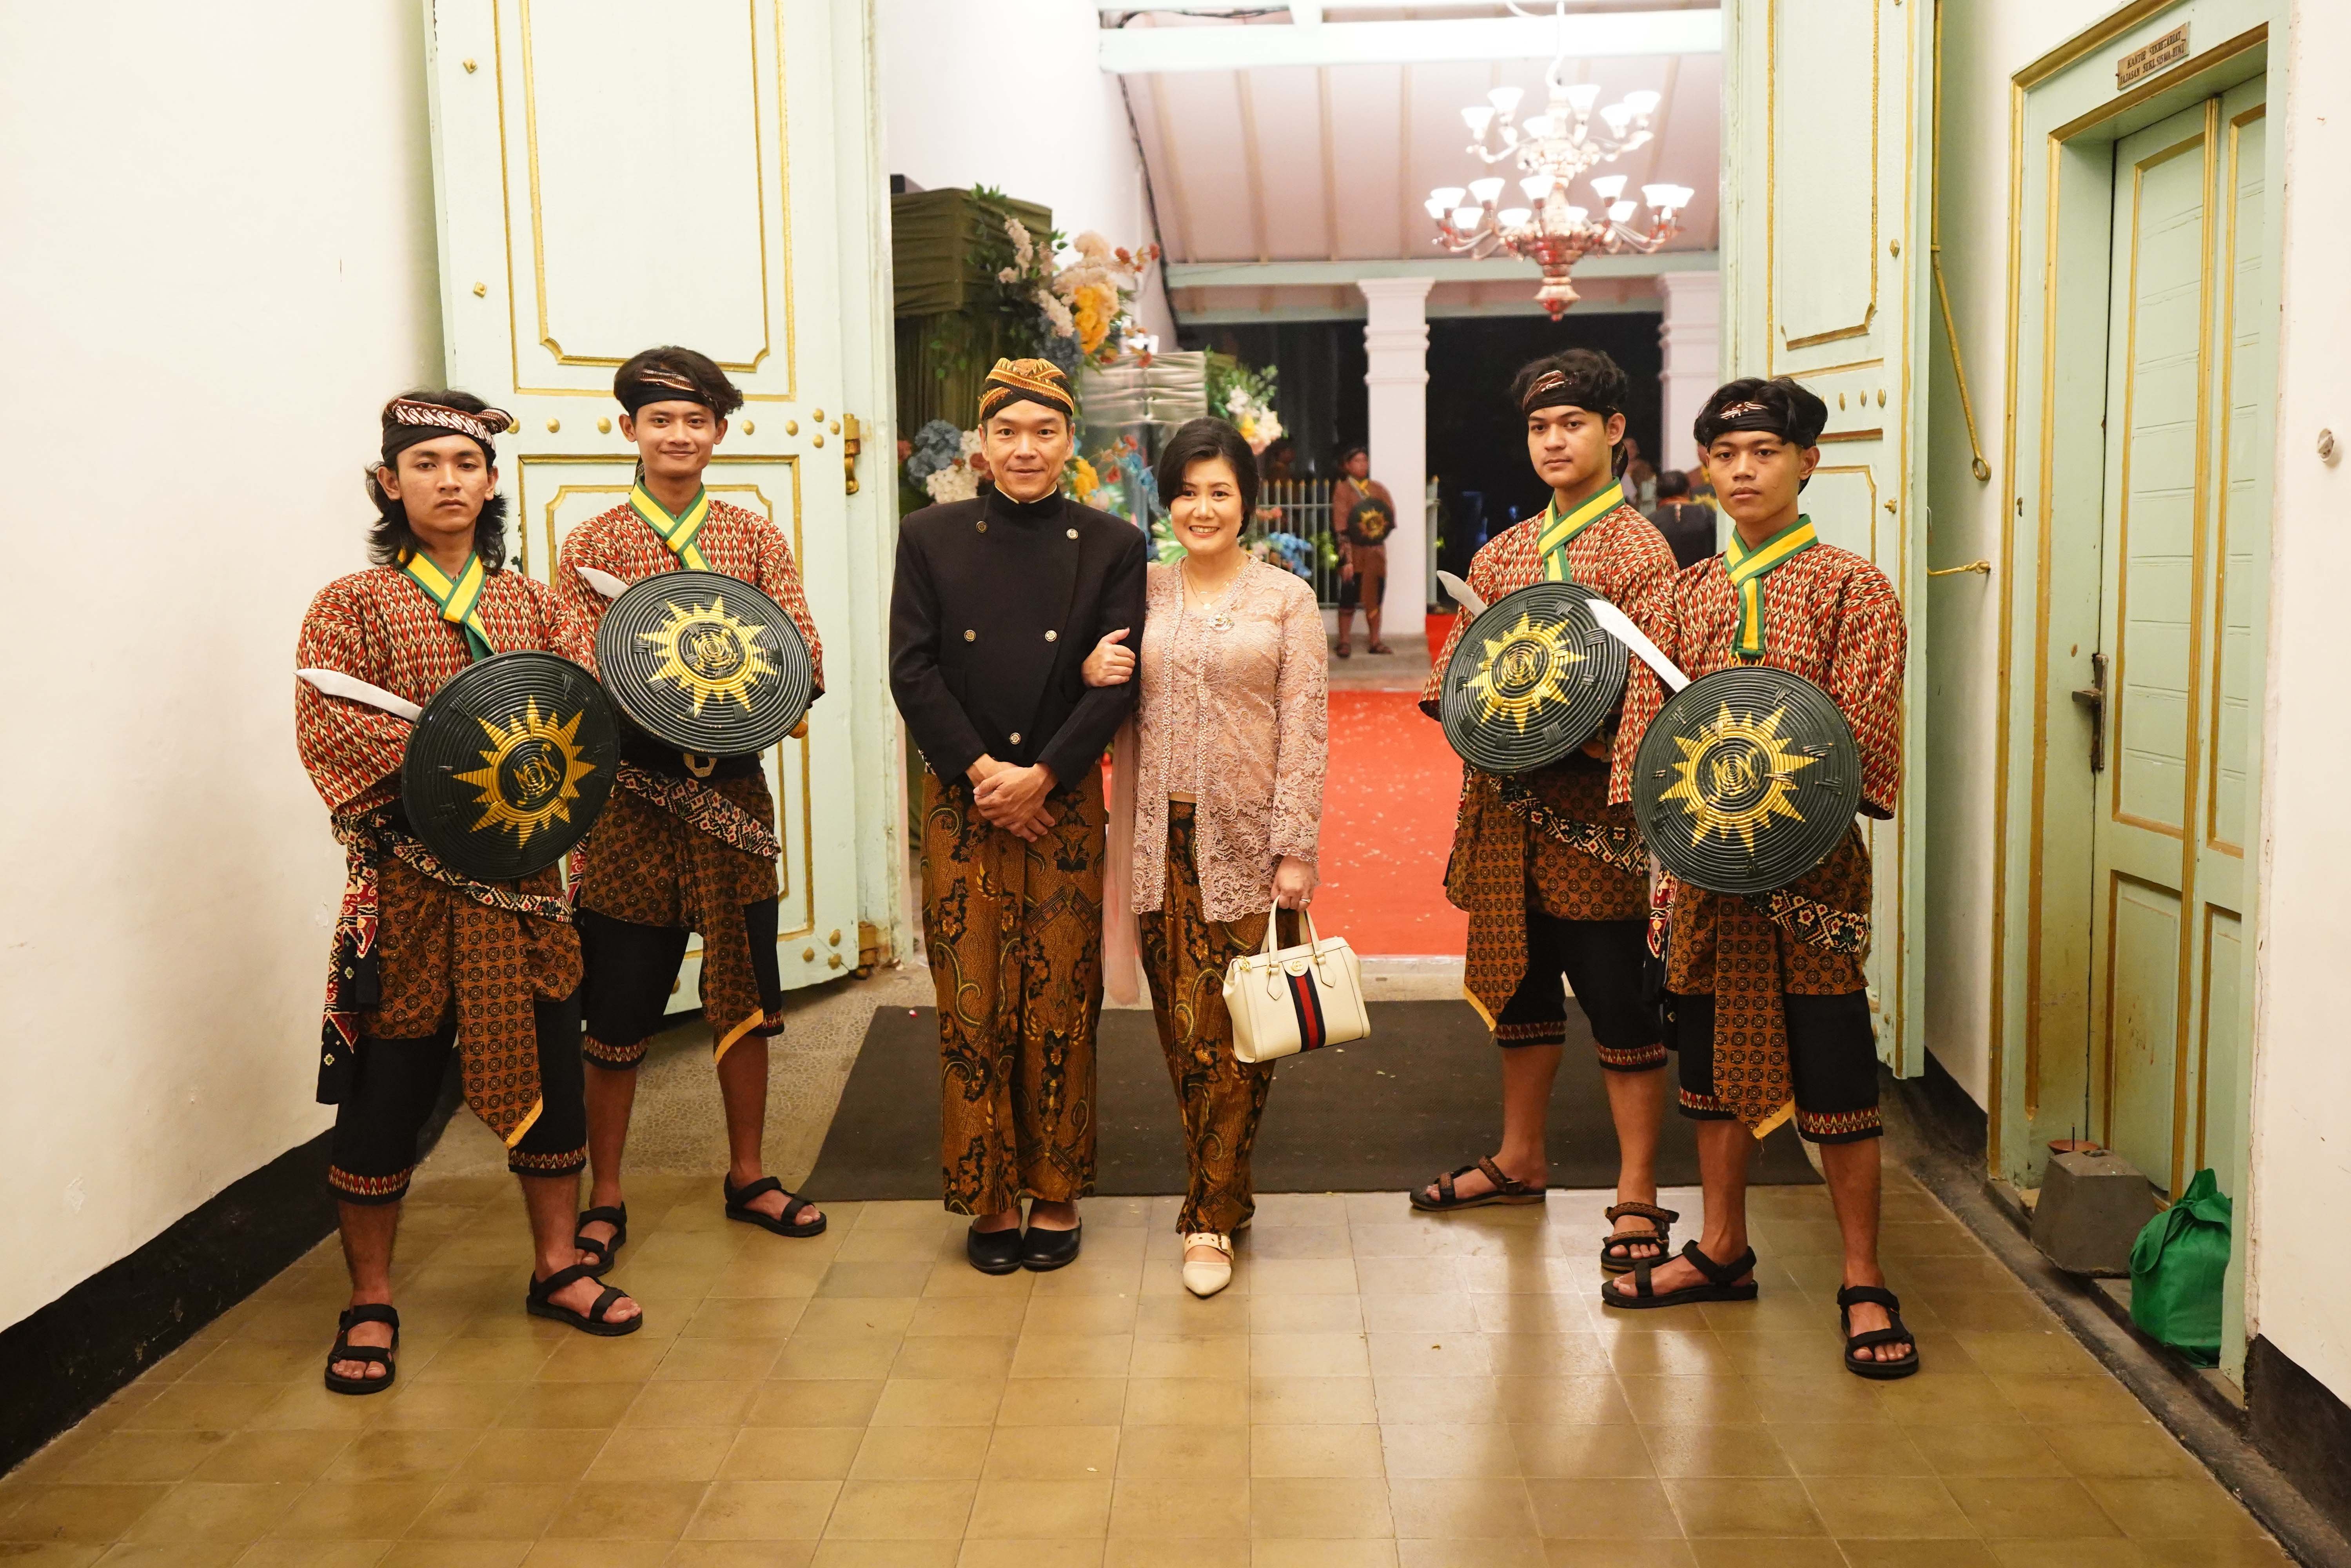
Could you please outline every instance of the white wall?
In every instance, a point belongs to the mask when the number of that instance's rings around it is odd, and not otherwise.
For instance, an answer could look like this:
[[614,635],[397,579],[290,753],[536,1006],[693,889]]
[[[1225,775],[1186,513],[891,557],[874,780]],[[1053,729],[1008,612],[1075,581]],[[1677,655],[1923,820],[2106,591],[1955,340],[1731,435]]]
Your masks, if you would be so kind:
[[[2341,1397],[2351,1401],[2351,1254],[2331,1242],[2351,1206],[2351,1052],[2346,1050],[2340,975],[2351,945],[2351,822],[2341,810],[2342,780],[2351,776],[2351,732],[2345,729],[2340,685],[2344,519],[2351,514],[2351,368],[2342,351],[2351,340],[2351,303],[2341,289],[2342,258],[2351,242],[2351,216],[2341,199],[2341,172],[2351,156],[2351,99],[2339,68],[2351,56],[2351,9],[2337,0],[2297,0],[2289,43],[2278,407],[2261,870],[2250,1204],[2251,1246],[2249,1324]],[[2338,446],[2330,461],[2316,455],[2321,429],[2332,430]]]
[[[1057,227],[1071,235],[1095,229],[1118,246],[1155,243],[1143,171],[1117,78],[1101,72],[1097,61],[1098,11],[1086,0],[877,0],[876,30],[888,170],[928,189],[992,185],[1013,197],[1050,206]],[[1174,328],[1159,271],[1155,267],[1134,308],[1144,328],[1174,348]]]
[[392,391],[437,378],[441,358],[419,5],[413,0],[250,0],[231,8],[85,0],[0,9],[0,426],[10,433],[0,617],[11,634],[0,840],[0,1326],[16,1322],[329,1122],[312,1100],[319,1009],[341,860],[292,744],[291,657],[300,614],[319,585],[362,563],[360,466],[374,448],[377,409]]
[[[1939,309],[1932,298],[1919,301],[1933,379],[1929,390],[1930,557],[1936,566],[2001,558],[2002,497],[2014,494],[2014,476],[2000,471],[2006,364],[2009,104],[2011,74],[2112,10],[2111,0],[1979,0],[1947,16],[1942,27],[1942,141],[1934,178],[1939,202],[1944,272],[1981,442],[1994,471],[1990,483],[1977,483]],[[2002,580],[1969,573],[1930,580],[1927,647],[1929,714],[1927,757],[1913,760],[1913,780],[1931,792],[1931,834],[1928,846],[1927,1044],[1938,1061],[1982,1105],[1990,1105],[1993,844]],[[2010,952],[2021,960],[2021,933],[2012,933]]]

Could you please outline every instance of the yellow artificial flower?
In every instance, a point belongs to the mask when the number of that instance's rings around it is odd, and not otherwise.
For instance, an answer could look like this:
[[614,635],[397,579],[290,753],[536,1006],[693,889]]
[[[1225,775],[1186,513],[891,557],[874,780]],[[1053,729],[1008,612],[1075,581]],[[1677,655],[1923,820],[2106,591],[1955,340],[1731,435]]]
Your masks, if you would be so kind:
[[1101,486],[1098,473],[1085,458],[1080,456],[1074,460],[1073,489],[1076,499],[1082,505],[1091,506]]
[[1077,294],[1074,315],[1081,350],[1089,357],[1096,352],[1103,342],[1118,313],[1118,296],[1114,286],[1097,284],[1081,287]]

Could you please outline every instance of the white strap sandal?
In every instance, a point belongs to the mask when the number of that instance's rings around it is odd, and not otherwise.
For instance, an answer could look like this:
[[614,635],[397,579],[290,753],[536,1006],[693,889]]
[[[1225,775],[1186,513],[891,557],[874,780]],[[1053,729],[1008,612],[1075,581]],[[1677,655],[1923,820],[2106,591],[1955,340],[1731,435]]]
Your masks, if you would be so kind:
[[1186,1252],[1196,1247],[1213,1248],[1220,1256],[1215,1260],[1191,1260],[1188,1257],[1182,1266],[1182,1283],[1196,1297],[1205,1298],[1219,1292],[1229,1284],[1232,1277],[1232,1244],[1228,1236],[1222,1233],[1202,1232],[1186,1234],[1183,1239]]

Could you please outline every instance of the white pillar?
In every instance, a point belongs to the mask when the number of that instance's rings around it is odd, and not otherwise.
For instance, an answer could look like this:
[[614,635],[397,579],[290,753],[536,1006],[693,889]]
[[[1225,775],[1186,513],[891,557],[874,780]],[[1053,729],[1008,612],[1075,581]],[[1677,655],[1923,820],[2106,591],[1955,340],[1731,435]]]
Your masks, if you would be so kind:
[[1662,451],[1650,456],[1656,467],[1691,470],[1698,460],[1690,430],[1706,400],[1724,379],[1720,349],[1720,274],[1714,272],[1668,272],[1659,277],[1667,298],[1660,335],[1663,348]]
[[1426,568],[1428,525],[1425,505],[1426,477],[1426,297],[1435,280],[1429,277],[1357,280],[1368,305],[1364,336],[1367,356],[1368,449],[1372,477],[1387,486],[1398,513],[1388,549],[1388,579],[1384,601],[1386,636],[1420,637],[1429,592]]

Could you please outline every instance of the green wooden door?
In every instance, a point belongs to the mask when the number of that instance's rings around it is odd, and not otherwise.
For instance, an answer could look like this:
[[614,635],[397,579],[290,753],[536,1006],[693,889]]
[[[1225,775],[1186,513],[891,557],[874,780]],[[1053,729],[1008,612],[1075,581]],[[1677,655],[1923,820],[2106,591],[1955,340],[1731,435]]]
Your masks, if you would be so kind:
[[2231,1192],[2241,1185],[2240,1112],[2250,1083],[2244,1066],[2251,878],[2246,858],[2255,802],[2266,586],[2274,307],[2269,295],[2262,189],[2263,85],[2257,78],[2116,143],[2100,652],[2105,656],[2104,765],[2095,820],[2090,1039],[2098,1136],[2169,1194],[2208,1165]]

